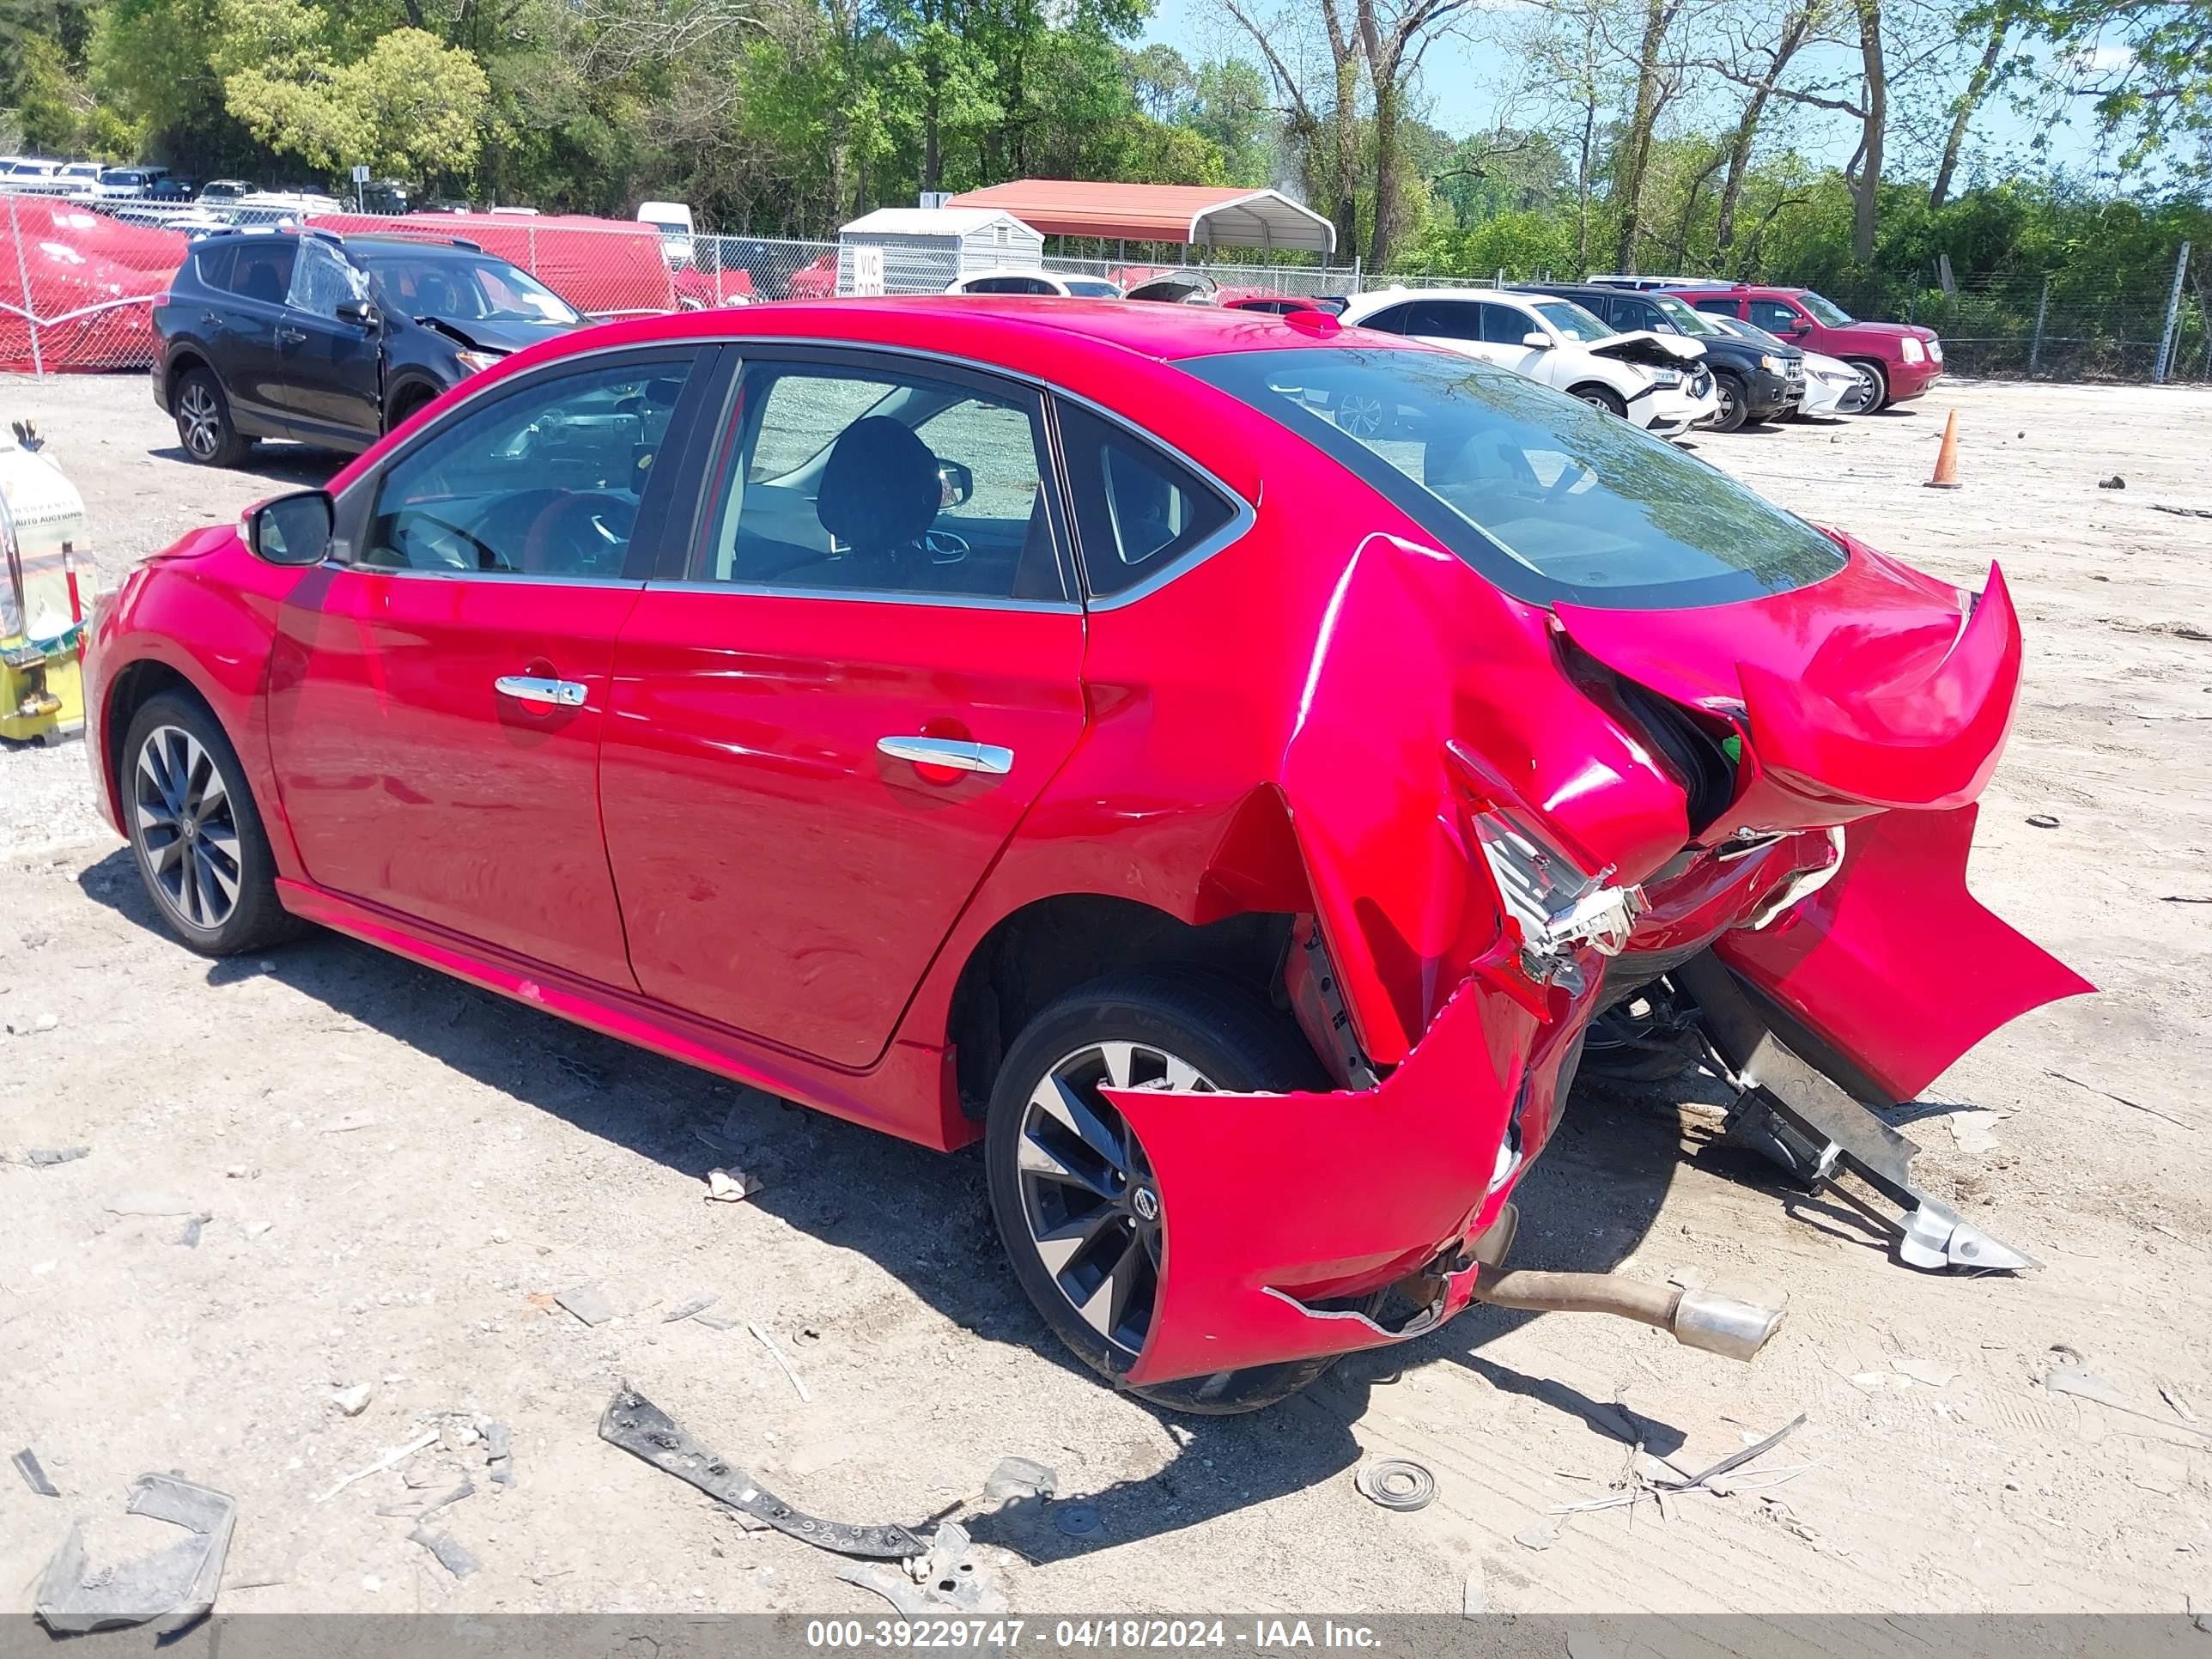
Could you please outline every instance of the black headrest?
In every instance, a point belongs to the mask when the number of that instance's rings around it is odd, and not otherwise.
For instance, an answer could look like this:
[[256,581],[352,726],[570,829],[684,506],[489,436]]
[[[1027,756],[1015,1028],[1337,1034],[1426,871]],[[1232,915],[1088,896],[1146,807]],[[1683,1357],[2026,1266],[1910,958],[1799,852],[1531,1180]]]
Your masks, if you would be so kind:
[[824,465],[817,505],[817,518],[826,531],[859,553],[882,552],[920,539],[931,528],[941,506],[942,489],[937,458],[918,434],[896,420],[878,416],[859,419],[838,437]]

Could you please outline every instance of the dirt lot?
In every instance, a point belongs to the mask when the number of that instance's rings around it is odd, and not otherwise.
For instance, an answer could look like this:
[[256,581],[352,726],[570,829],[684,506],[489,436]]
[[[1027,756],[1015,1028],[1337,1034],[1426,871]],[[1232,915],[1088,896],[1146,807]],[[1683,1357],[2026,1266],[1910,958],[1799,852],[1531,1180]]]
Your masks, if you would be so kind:
[[[1707,439],[1701,453],[1786,503],[1963,581],[2002,559],[2028,635],[2027,690],[2006,760],[1986,798],[1974,875],[1978,895],[2104,988],[2009,1027],[1902,1113],[1931,1186],[2049,1267],[2019,1279],[1922,1276],[1894,1265],[1847,1210],[1799,1198],[1714,1139],[1709,1109],[1586,1091],[1523,1194],[1519,1261],[1787,1291],[1790,1322],[1749,1370],[1608,1320],[1472,1314],[1415,1346],[1353,1359],[1302,1400],[1255,1419],[1166,1420],[1063,1363],[1000,1266],[973,1158],[943,1158],[730,1088],[335,938],[213,966],[161,936],[124,854],[90,817],[82,750],[0,753],[0,1152],[89,1144],[81,1162],[0,1169],[0,1450],[34,1447],[62,1500],[0,1472],[0,1588],[15,1612],[72,1514],[88,1517],[96,1560],[141,1545],[117,1516],[133,1476],[174,1468],[238,1497],[227,1610],[885,1609],[805,1547],[740,1529],[692,1490],[597,1441],[595,1422],[624,1376],[706,1440],[817,1514],[913,1524],[972,1497],[1002,1455],[1042,1460],[1103,1521],[1085,1538],[1032,1511],[985,1522],[1017,1608],[1457,1610],[1472,1568],[1498,1611],[2161,1611],[2212,1607],[2212,1444],[2174,1413],[2212,1425],[2208,978],[2212,951],[2212,520],[2154,509],[2211,507],[2212,393],[1960,384],[1888,416]],[[199,521],[325,469],[297,454],[230,476],[186,466],[138,378],[0,382],[7,416],[34,416],[88,501],[104,576]],[[1565,1517],[1551,1508],[1605,1494],[1624,1464],[1619,1401],[1653,1451],[1699,1467],[1805,1413],[1807,1425],[1757,1465],[1787,1484]],[[398,1443],[484,1415],[513,1425],[517,1485],[492,1488],[479,1446],[430,1449],[322,1501],[338,1478]],[[379,1510],[466,1475],[480,1488],[442,1521],[483,1569],[456,1581]],[[1417,1457],[1438,1477],[1431,1508],[1389,1514],[1353,1491],[1354,1465],[1370,1455]],[[709,1139],[773,1155],[782,1176],[746,1204],[702,1203]],[[2045,1390],[2053,1345],[2069,1346],[2148,1414],[2136,1417]],[[708,1292],[771,1334],[811,1394],[804,1403],[759,1340],[659,1313]],[[1961,411],[1964,489],[1924,490],[1944,412]],[[596,1285],[619,1316],[593,1328],[539,1300]],[[118,1213],[151,1207],[211,1214],[192,1249],[181,1216]],[[374,1402],[348,1418],[332,1389],[366,1382]]]

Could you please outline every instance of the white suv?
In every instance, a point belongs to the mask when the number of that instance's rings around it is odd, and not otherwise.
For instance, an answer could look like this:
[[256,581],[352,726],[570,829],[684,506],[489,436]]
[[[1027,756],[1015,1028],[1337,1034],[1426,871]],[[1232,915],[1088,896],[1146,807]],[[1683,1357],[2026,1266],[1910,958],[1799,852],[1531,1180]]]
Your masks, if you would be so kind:
[[1711,374],[1702,364],[1703,349],[1693,339],[1641,331],[1623,335],[1573,301],[1486,289],[1393,289],[1361,295],[1340,313],[1343,325],[1378,329],[1416,338],[1515,371],[1626,419],[1659,436],[1678,436],[1717,417],[1719,405]]

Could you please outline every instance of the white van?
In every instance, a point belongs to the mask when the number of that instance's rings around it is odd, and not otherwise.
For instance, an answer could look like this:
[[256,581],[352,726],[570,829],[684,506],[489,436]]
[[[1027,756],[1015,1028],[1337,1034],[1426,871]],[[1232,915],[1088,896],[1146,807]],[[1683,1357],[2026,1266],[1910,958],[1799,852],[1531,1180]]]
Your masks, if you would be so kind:
[[689,266],[694,260],[695,220],[690,205],[678,202],[649,201],[640,204],[635,216],[637,222],[652,227],[659,234],[664,258],[672,267]]

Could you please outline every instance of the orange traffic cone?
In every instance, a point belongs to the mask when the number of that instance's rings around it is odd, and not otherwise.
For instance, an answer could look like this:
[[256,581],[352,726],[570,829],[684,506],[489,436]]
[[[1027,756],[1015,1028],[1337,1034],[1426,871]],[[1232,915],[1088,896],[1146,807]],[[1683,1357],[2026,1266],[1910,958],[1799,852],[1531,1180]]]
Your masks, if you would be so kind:
[[1927,487],[1942,489],[1960,488],[1957,474],[1957,412],[1954,408],[1948,415],[1933,475],[1927,483]]

